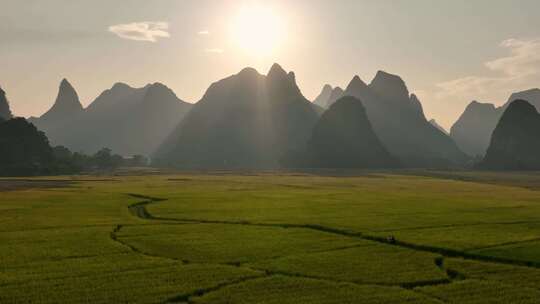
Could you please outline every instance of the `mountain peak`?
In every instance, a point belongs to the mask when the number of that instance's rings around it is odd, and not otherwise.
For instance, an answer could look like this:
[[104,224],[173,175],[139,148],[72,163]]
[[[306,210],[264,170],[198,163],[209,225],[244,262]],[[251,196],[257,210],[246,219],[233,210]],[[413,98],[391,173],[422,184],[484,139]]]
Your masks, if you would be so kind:
[[395,167],[397,163],[383,145],[375,133],[369,120],[365,108],[360,100],[351,96],[346,96],[339,99],[328,108],[323,114],[313,129],[311,137],[304,152],[290,157],[293,166],[306,166],[312,168],[376,168]]
[[409,99],[409,92],[407,88],[405,83],[400,76],[392,74],[382,71],[378,71],[375,77],[369,86],[379,95],[384,98],[388,100],[402,100]]
[[273,94],[284,95],[290,94],[292,92],[296,93],[300,93],[300,90],[296,84],[295,74],[291,70],[288,74],[278,63],[273,64],[266,77],[266,81],[267,87]]
[[330,94],[330,98],[332,101],[332,103],[343,97],[345,91],[342,88],[338,86],[332,90],[331,96]]
[[518,119],[524,115],[529,115],[533,114],[537,115],[538,113],[536,109],[532,104],[527,101],[519,99],[511,102],[505,112],[503,116],[504,117],[509,117],[514,116]]
[[132,87],[125,83],[120,82],[116,82],[112,87],[111,90],[127,90],[132,89]]
[[292,77],[278,64],[274,63],[270,69],[266,77],[269,82],[274,84],[279,83],[282,85],[286,82],[293,83],[295,83],[295,77],[293,72]]
[[54,104],[41,118],[46,119],[54,120],[63,119],[67,118],[84,110],[82,105],[79,100],[78,94],[68,80],[64,78],[61,82],[59,88],[58,94]]
[[496,110],[496,108],[494,104],[490,103],[482,103],[475,100],[474,100],[466,107],[466,111],[471,111],[479,109],[486,110]]
[[159,82],[156,82],[148,85],[148,89],[163,89],[170,90],[170,88],[163,84]]
[[387,80],[391,80],[396,81],[403,82],[403,81],[400,76],[386,72],[387,71],[378,70],[375,77],[373,81],[386,79]]
[[296,77],[294,72],[292,71],[290,71],[287,75],[290,81],[294,83],[296,83]]
[[245,78],[249,79],[253,78],[257,78],[260,76],[259,72],[255,69],[251,67],[245,67],[247,68],[243,68],[237,75],[238,77],[243,79]]
[[540,110],[540,89],[536,88],[531,89],[519,92],[513,93],[510,97],[507,102],[502,108],[506,107],[512,102],[519,99],[528,101],[530,103],[538,109]]
[[363,81],[361,79],[358,75],[355,75],[347,86],[346,91],[351,91],[362,90],[367,87],[367,84]]
[[59,92],[55,104],[58,104],[62,106],[66,106],[83,109],[81,104],[77,93],[71,84],[68,80],[64,78],[60,83]]
[[156,101],[162,101],[160,102],[170,101],[187,104],[187,103],[178,98],[174,91],[162,83],[156,82],[147,86],[147,89],[144,97],[143,102],[148,103],[153,103]]
[[172,93],[174,96],[174,92],[169,88],[165,85],[161,83],[157,82],[156,83],[148,84],[146,87],[146,95],[155,94]]
[[326,108],[328,106],[327,104],[332,94],[333,89],[331,85],[327,84],[325,85],[324,85],[319,95],[313,101],[313,103],[324,108]]
[[268,78],[274,77],[278,75],[282,77],[287,76],[287,72],[279,65],[280,64],[274,63],[271,67],[267,75]]
[[73,87],[69,81],[65,78],[63,78],[60,83],[60,87],[59,85],[60,91],[68,91],[75,92],[74,88]]

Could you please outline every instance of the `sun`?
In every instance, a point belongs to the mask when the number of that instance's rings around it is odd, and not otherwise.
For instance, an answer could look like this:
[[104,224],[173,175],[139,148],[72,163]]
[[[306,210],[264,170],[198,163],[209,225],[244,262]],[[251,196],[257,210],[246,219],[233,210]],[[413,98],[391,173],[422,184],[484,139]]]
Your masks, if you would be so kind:
[[285,27],[283,18],[274,12],[271,8],[256,4],[242,7],[234,18],[231,29],[231,35],[234,41],[235,45],[248,55],[262,57],[269,55],[278,48],[285,38]]

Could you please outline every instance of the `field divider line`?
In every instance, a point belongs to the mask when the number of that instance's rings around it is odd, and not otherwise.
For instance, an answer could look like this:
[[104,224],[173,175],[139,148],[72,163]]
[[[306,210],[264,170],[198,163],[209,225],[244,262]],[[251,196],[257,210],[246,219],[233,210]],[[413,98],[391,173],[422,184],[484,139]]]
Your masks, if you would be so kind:
[[512,225],[535,224],[540,224],[540,220],[531,220],[527,221],[520,221],[498,222],[484,222],[470,223],[456,224],[452,224],[433,226],[422,226],[403,228],[386,229],[376,230],[369,230],[375,233],[395,232],[410,231],[426,230],[437,229],[458,228],[465,227],[484,226],[489,225]]
[[376,236],[364,235],[362,237],[367,240],[371,240],[377,242],[397,246],[414,250],[435,253],[445,257],[456,258],[461,258],[470,260],[487,262],[511,265],[528,267],[533,268],[540,268],[540,263],[536,262],[518,260],[499,257],[482,255],[463,251],[420,244],[416,244],[398,240],[390,242],[385,238]]
[[117,243],[135,253],[154,258],[168,259],[180,262],[183,264],[189,264],[189,262],[184,260],[172,257],[169,257],[151,254],[143,251],[136,247],[128,243],[123,241],[119,238],[118,238],[117,234],[123,227],[123,225],[116,225],[113,229],[113,230],[110,234],[110,236],[111,240]]

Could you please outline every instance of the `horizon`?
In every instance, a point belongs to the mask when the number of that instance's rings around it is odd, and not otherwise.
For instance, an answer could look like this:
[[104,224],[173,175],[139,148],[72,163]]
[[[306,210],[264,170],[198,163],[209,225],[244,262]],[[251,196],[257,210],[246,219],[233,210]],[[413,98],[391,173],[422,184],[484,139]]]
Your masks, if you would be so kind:
[[[200,99],[210,84],[251,66],[264,75],[273,63],[278,63],[286,70],[295,72],[299,87],[306,98],[313,101],[325,84],[344,88],[355,74],[368,84],[378,70],[398,75],[404,80],[410,92],[418,95],[428,119],[434,119],[447,130],[457,119],[472,100],[502,105],[512,93],[539,87],[540,21],[533,15],[540,7],[536,1],[521,1],[518,7],[510,1],[455,1],[434,7],[425,0],[390,2],[354,1],[339,1],[339,5],[322,1],[225,1],[217,4],[211,1],[186,2],[168,1],[153,3],[136,0],[119,3],[96,2],[82,3],[60,0],[48,1],[46,5],[39,1],[21,1],[8,0],[0,16],[4,25],[0,35],[4,46],[0,51],[0,65],[4,66],[0,86],[6,91],[13,113],[25,117],[42,115],[52,106],[61,80],[66,77],[77,91],[85,108],[102,92],[118,81],[138,88],[150,83],[160,82],[172,89],[180,99],[192,103]],[[493,23],[497,24],[497,32],[491,29]]]

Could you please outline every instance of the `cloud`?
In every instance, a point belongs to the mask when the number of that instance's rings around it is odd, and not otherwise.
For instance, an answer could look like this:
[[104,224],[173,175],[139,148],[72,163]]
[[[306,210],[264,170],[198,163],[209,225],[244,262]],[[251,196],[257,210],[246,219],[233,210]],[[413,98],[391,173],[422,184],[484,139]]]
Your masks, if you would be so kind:
[[202,30],[197,33],[199,35],[208,35],[211,33],[207,30]]
[[503,40],[498,46],[505,53],[498,58],[487,60],[481,63],[485,68],[483,73],[467,75],[462,77],[433,84],[416,93],[424,102],[424,109],[428,116],[434,117],[446,127],[450,127],[462,113],[467,104],[474,100],[502,105],[512,93],[540,86],[540,39],[514,39]]
[[502,42],[500,46],[510,49],[511,55],[507,57],[500,58],[486,63],[486,67],[493,71],[500,71],[510,77],[526,77],[532,75],[538,74],[540,63],[540,39],[529,40],[509,39]]
[[437,98],[447,98],[452,96],[473,99],[481,97],[488,97],[499,96],[502,94],[508,95],[515,91],[538,86],[540,73],[540,39],[509,39],[501,42],[500,47],[504,48],[509,50],[509,55],[483,63],[492,75],[488,76],[468,76],[440,83],[435,86],[441,91],[437,92]]
[[108,31],[115,34],[119,37],[125,39],[139,41],[152,42],[156,42],[158,38],[166,38],[170,37],[168,30],[170,25],[166,22],[152,22],[146,21],[144,22],[136,22],[109,26]]
[[223,49],[219,48],[211,48],[203,50],[207,53],[223,53],[224,51]]

